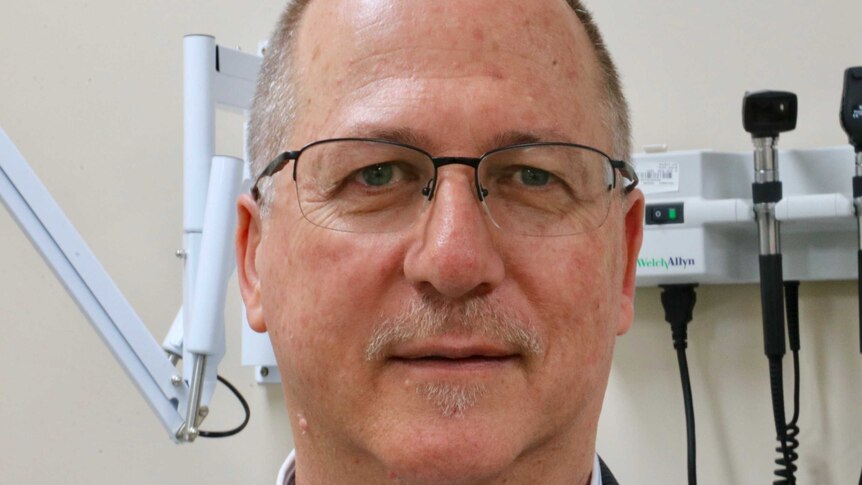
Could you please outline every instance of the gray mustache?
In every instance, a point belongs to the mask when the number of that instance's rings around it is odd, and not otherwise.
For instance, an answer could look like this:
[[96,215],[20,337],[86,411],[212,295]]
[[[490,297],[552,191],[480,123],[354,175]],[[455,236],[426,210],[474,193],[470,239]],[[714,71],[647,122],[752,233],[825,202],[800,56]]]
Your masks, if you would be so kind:
[[413,301],[408,309],[400,314],[386,318],[376,325],[366,347],[365,356],[367,361],[380,360],[391,346],[425,338],[448,335],[481,336],[494,342],[517,348],[522,354],[537,355],[544,353],[544,343],[536,330],[531,324],[520,319],[513,311],[492,304],[487,298],[476,298],[456,305],[436,300],[426,296]]

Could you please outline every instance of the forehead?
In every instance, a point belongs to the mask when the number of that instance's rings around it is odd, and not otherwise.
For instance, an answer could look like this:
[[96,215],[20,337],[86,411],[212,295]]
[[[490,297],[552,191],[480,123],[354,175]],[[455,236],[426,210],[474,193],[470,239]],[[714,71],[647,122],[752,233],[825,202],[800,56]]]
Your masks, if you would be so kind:
[[441,139],[452,139],[457,128],[461,139],[493,139],[507,131],[546,133],[568,133],[567,140],[605,146],[605,137],[594,130],[601,105],[597,64],[587,35],[574,13],[563,0],[523,1],[505,0],[319,0],[310,4],[301,23],[294,53],[301,96],[295,136],[301,144],[320,138],[340,136],[362,136],[371,131],[409,130],[427,141],[425,148],[432,151]]

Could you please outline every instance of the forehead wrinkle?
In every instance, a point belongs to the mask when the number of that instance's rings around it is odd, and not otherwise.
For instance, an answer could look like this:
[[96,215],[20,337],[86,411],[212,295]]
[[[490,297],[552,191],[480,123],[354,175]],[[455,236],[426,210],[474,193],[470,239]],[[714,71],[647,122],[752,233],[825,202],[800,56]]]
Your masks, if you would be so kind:
[[381,79],[398,77],[403,78],[420,75],[425,79],[461,79],[471,77],[488,77],[500,80],[512,78],[509,74],[521,73],[538,68],[547,69],[548,65],[558,66],[560,82],[572,82],[577,80],[588,68],[582,56],[578,57],[573,46],[567,46],[569,51],[554,53],[544,49],[526,52],[484,48],[478,49],[449,46],[432,47],[407,45],[384,50],[365,53],[360,57],[349,59],[341,70],[347,75],[367,78],[357,85],[357,89]]
[[[374,77],[368,76],[361,80],[357,80],[357,84],[351,86],[352,93],[348,93],[349,96],[362,97],[364,93],[368,92],[372,93],[391,88],[386,84],[395,81],[404,81],[409,82],[415,80],[416,76],[409,74],[400,73],[399,75],[390,75]],[[504,80],[499,78],[492,73],[486,74],[472,74],[467,73],[451,76],[432,76],[422,75],[421,80],[423,84],[429,81],[463,80],[472,79],[490,79],[494,81],[499,81]],[[423,95],[425,88],[416,83],[416,89],[412,90],[413,94]],[[393,106],[398,106],[397,102],[393,101]],[[384,85],[381,87],[377,85]]]
[[[358,64],[369,62],[379,62],[380,58],[393,57],[400,53],[405,52],[410,55],[403,57],[415,66],[416,61],[443,60],[449,63],[464,60],[460,58],[452,58],[450,54],[468,54],[471,65],[478,64],[487,64],[485,54],[489,53],[506,57],[516,57],[534,64],[545,65],[544,61],[555,57],[551,51],[555,47],[563,47],[556,44],[548,44],[541,49],[522,50],[504,50],[500,47],[493,47],[484,44],[480,46],[461,46],[452,44],[434,45],[421,45],[403,44],[396,47],[385,45],[383,49],[376,49],[370,52],[365,52],[349,61],[349,66],[354,67]],[[560,57],[571,59],[576,58],[576,49],[571,46],[566,45],[566,52],[559,53],[566,55]],[[433,56],[428,54],[443,54],[447,56]]]

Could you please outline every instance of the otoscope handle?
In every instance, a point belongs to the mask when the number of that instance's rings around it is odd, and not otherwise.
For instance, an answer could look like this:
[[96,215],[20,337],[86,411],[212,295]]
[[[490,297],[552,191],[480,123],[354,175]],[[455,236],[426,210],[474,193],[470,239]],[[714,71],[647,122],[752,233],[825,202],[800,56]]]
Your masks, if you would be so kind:
[[793,281],[784,281],[784,291],[787,327],[787,336],[790,350],[797,353],[800,349],[799,311],[798,296],[800,282],[793,279]]
[[857,224],[857,231],[859,246],[857,253],[857,279],[859,310],[859,326],[860,352],[862,352],[862,175],[859,174],[862,172],[862,152],[858,152],[856,159],[856,169],[857,175],[853,177],[853,192],[854,202],[856,206]]
[[[858,198],[862,197],[862,176],[857,175],[853,177],[853,195],[854,199],[858,199]],[[862,157],[859,158],[862,160]]]
[[764,343],[765,354],[769,357],[781,357],[786,353],[785,330],[785,323],[783,287],[782,254],[777,254],[759,255],[761,299],[763,321]]
[[[859,308],[859,326],[860,352],[862,352],[862,281],[857,281]],[[857,275],[862,275],[862,249],[857,251],[857,262],[858,270]]]

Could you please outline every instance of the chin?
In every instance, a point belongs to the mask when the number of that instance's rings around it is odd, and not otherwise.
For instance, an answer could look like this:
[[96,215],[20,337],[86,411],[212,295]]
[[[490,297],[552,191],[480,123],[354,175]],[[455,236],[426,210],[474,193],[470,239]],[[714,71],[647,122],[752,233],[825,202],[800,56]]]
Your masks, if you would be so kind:
[[445,484],[449,485],[490,483],[504,475],[513,461],[512,457],[498,453],[490,453],[482,448],[453,446],[444,446],[424,450],[418,449],[414,455],[396,457],[387,468],[389,478],[396,479],[398,483],[413,484]]
[[413,425],[404,426],[392,433],[387,433],[387,445],[380,456],[389,473],[389,477],[402,483],[429,484],[433,483],[460,484],[472,484],[489,482],[505,474],[519,454],[516,444],[518,439],[510,434],[514,426],[506,422],[479,415],[477,409],[466,409],[458,414],[442,415],[437,408],[430,415],[412,419]]

